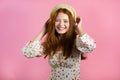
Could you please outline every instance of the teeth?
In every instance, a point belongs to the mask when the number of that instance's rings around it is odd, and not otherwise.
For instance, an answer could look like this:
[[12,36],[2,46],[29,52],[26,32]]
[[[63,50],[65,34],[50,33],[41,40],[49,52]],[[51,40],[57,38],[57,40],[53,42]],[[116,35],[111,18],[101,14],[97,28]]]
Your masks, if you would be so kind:
[[65,28],[63,27],[58,27],[59,30],[63,30]]

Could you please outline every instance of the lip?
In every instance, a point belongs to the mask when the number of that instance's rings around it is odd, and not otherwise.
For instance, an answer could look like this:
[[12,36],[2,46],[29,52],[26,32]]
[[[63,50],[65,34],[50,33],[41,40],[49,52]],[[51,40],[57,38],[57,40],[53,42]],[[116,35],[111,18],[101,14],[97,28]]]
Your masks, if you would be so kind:
[[64,27],[57,27],[59,31],[60,30],[64,30],[66,28]]

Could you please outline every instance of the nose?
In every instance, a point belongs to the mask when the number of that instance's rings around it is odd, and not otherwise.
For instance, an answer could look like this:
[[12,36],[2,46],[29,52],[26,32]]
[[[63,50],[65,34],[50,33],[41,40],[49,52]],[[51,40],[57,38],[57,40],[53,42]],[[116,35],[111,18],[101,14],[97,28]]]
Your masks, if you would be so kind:
[[60,21],[60,24],[61,26],[65,24],[64,23],[63,21]]

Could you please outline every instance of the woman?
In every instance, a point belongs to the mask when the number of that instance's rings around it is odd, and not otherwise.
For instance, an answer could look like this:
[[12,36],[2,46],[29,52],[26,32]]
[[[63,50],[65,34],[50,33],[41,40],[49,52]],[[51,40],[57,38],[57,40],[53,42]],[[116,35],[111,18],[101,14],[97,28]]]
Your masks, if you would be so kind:
[[[29,58],[33,57],[37,57],[42,56],[48,57],[49,63],[52,69],[49,77],[49,80],[80,80],[80,63],[81,59],[86,59],[86,53],[88,53],[92,51],[96,48],[96,45],[94,41],[89,35],[84,32],[81,26],[82,21],[81,20],[78,16],[76,19],[76,11],[70,6],[65,4],[62,4],[55,6],[51,12],[50,17],[46,22],[45,25],[38,35],[32,40],[25,45],[22,50],[25,56]],[[44,42],[41,42],[42,37],[47,34],[46,39]]]

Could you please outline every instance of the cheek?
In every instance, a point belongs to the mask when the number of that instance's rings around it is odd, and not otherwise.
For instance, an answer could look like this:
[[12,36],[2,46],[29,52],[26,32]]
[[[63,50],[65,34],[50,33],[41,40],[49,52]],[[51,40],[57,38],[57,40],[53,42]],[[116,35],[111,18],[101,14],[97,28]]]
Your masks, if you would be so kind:
[[55,27],[59,25],[59,23],[57,22],[55,22]]

